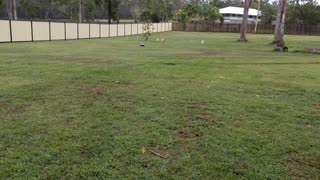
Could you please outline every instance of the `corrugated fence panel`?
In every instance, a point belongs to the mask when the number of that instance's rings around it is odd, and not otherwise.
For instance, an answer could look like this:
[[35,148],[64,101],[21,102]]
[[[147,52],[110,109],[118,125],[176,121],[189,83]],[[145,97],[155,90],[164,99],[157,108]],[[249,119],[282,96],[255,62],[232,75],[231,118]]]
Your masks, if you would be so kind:
[[161,23],[161,32],[164,32],[166,27],[165,23]]
[[138,24],[138,34],[142,34],[143,32],[143,24]]
[[117,25],[113,24],[111,24],[110,27],[110,37],[116,37],[117,35]]
[[35,22],[31,23],[33,24],[33,39],[36,41],[41,41],[50,40],[50,37],[49,22]]
[[99,24],[90,24],[90,38],[99,38],[100,30]]
[[[58,40],[65,40],[91,38],[104,38],[109,37],[124,36],[135,35],[144,33],[144,24],[114,24],[110,25],[106,24],[67,23],[61,22],[50,22],[28,21],[11,21],[12,39],[13,42],[39,41]],[[6,20],[0,20],[0,42],[11,42],[10,29],[10,21]],[[152,32],[156,33],[157,32],[169,31],[172,30],[172,23],[153,23],[152,26]],[[316,29],[307,27],[311,30],[316,32]]]
[[66,23],[66,38],[69,39],[77,39],[78,37],[78,30],[77,23]]
[[9,21],[4,21],[0,20],[0,42],[10,42],[11,38],[10,40],[10,25]]
[[136,24],[132,24],[132,34],[134,35],[138,34],[138,25]]
[[154,23],[153,25],[154,29],[153,32],[157,33],[158,31],[158,23]]
[[126,36],[131,35],[132,35],[132,24],[125,24],[125,34]]
[[109,25],[103,24],[101,24],[101,37],[106,38],[104,37],[109,37]]
[[79,38],[81,39],[85,39],[89,38],[89,24],[79,24]]
[[118,24],[118,36],[124,36],[125,34],[125,29],[123,28],[125,28],[124,24]]
[[65,39],[65,28],[64,23],[51,23],[51,39],[54,40],[61,40]]
[[11,21],[12,27],[12,40],[15,41],[32,41],[31,24],[31,22],[27,21]]

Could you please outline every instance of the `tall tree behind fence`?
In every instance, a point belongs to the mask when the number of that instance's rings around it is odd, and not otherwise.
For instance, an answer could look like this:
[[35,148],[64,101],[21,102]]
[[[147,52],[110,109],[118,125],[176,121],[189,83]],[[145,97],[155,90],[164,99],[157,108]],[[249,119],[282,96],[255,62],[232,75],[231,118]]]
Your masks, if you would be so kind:
[[[121,36],[128,36],[142,34],[144,33],[143,24],[113,24],[89,23],[80,23],[58,22],[51,22],[29,21],[0,20],[0,42],[23,42],[42,41],[65,40],[88,39],[105,38]],[[153,32],[164,32],[172,30],[172,23],[153,23]]]
[[[240,33],[241,24],[228,24],[206,23],[189,23],[185,24],[181,23],[173,23],[172,26],[172,30],[175,31],[199,32],[221,32]],[[286,27],[285,33],[287,34],[298,35],[320,35],[320,25],[314,25],[294,24],[287,24]],[[262,34],[273,34],[275,26],[270,24],[259,24],[257,29],[257,33]],[[248,27],[247,32],[250,33],[255,33],[255,25],[253,24],[249,24]]]

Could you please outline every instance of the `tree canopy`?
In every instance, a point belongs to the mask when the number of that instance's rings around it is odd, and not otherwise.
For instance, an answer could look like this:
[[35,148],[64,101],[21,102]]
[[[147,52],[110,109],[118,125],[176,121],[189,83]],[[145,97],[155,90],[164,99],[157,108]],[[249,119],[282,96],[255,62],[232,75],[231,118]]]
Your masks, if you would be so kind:
[[[167,21],[171,19],[183,22],[192,21],[214,21],[218,20],[223,21],[223,17],[219,13],[219,8],[231,6],[243,7],[243,0],[213,0],[209,3],[198,0],[191,0],[187,1],[183,0],[15,0],[17,5],[16,11],[18,19],[56,19],[78,21],[79,18],[85,21],[92,21],[98,19],[111,19],[114,21],[121,19],[133,19],[136,21],[144,21],[146,20],[154,22]],[[316,0],[290,0],[288,4],[287,17],[286,19],[287,23],[302,24],[320,24],[320,7]],[[270,24],[276,20],[277,6],[277,1],[267,0],[260,0],[262,14],[261,23],[265,23]],[[0,0],[0,18],[5,19],[9,18],[9,11],[14,14],[6,5],[14,0]],[[253,0],[251,8],[258,8],[258,0]]]

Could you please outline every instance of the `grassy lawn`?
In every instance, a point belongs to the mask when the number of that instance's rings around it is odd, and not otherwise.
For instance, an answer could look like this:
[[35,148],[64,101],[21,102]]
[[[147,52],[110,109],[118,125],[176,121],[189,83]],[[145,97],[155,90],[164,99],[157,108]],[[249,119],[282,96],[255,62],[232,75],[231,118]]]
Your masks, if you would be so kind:
[[[43,179],[117,178],[144,179],[242,179],[320,179],[320,55],[314,54],[272,52],[269,43],[272,39],[272,35],[249,35],[249,43],[237,42],[239,34],[170,32],[154,35],[152,39],[166,37],[166,47],[155,41],[145,47],[140,47],[137,37],[71,41],[0,44],[0,178]],[[290,50],[301,49],[305,47],[319,47],[320,37],[312,36],[285,36]],[[200,40],[205,40],[207,44],[201,45]]]

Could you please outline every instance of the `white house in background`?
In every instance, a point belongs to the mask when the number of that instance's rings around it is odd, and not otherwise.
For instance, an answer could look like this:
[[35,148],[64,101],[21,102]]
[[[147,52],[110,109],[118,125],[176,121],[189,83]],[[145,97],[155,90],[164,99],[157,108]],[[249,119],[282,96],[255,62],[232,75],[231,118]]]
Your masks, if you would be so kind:
[[[240,7],[234,7],[230,6],[225,8],[219,9],[220,15],[221,13],[224,18],[224,23],[227,24],[241,24],[242,22],[242,20],[244,8]],[[250,7],[248,15],[248,24],[251,24],[256,23],[257,17],[257,15],[260,19],[261,15],[261,11],[259,11],[256,9],[251,9]],[[259,22],[259,19],[258,20]]]

